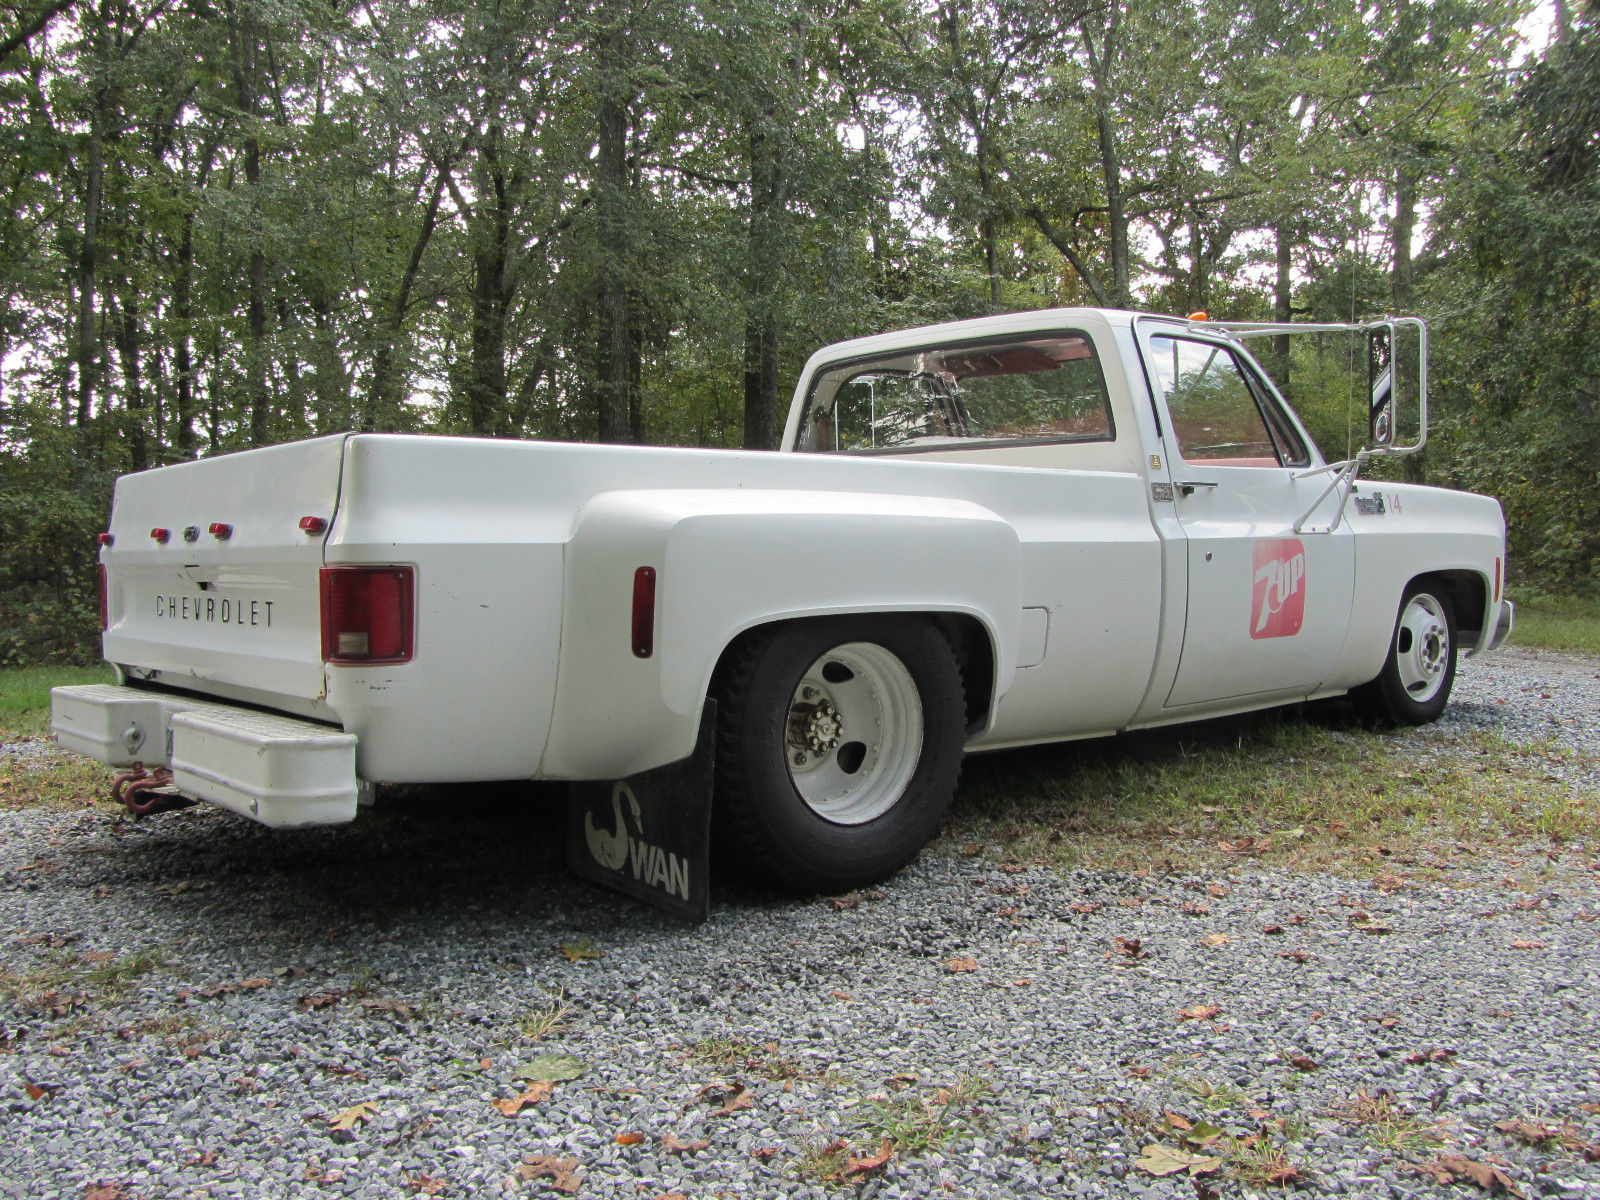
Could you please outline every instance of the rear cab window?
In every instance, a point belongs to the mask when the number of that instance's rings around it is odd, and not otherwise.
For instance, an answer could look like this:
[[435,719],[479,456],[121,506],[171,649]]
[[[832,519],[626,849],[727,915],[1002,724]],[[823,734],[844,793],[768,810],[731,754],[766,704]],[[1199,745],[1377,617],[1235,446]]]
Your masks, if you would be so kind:
[[1089,335],[1068,330],[901,351],[829,367],[815,375],[795,448],[814,453],[871,454],[1114,441],[1117,433],[1101,364]]

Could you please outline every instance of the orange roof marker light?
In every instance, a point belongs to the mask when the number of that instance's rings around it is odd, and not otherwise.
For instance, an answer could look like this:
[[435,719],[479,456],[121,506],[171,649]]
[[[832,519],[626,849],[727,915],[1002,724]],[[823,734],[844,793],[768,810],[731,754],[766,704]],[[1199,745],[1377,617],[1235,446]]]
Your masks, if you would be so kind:
[[1208,312],[1204,310],[1189,313],[1187,320],[1203,322],[1209,320]]

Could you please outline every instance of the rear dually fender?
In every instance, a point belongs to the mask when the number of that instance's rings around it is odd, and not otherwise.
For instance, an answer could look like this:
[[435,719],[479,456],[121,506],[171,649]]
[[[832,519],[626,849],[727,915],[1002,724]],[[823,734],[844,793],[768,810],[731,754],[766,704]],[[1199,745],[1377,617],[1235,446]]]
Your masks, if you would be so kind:
[[[565,554],[564,610],[554,718],[540,776],[560,779],[613,778],[652,768],[690,755],[715,668],[735,637],[768,624],[848,613],[946,614],[979,623],[988,641],[993,683],[979,707],[988,718],[1016,668],[1021,601],[1018,535],[1010,523],[980,504],[940,497],[800,490],[673,489],[612,491],[593,496],[579,512]],[[635,580],[642,567],[654,573],[649,654],[635,646]]]

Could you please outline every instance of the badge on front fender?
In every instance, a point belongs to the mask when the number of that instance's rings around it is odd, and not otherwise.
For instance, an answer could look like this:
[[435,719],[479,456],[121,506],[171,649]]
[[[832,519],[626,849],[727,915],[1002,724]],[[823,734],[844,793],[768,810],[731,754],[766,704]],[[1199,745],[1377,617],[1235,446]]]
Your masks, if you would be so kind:
[[617,781],[573,784],[570,790],[566,851],[569,869],[579,877],[623,893],[698,924],[709,918],[710,832],[714,771],[715,701],[706,700],[694,753],[690,758]]

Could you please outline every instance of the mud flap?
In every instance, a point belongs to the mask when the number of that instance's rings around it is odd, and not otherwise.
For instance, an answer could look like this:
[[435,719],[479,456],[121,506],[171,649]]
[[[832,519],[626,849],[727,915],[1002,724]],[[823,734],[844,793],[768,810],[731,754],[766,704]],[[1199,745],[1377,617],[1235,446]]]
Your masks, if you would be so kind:
[[567,828],[567,864],[578,877],[620,892],[697,924],[709,918],[710,831],[713,791],[716,703],[708,698],[704,705],[696,747],[690,758],[613,782],[573,784],[570,789]]

